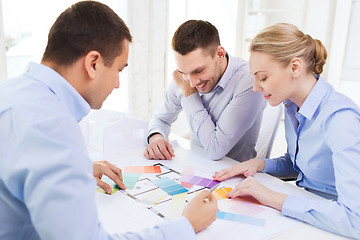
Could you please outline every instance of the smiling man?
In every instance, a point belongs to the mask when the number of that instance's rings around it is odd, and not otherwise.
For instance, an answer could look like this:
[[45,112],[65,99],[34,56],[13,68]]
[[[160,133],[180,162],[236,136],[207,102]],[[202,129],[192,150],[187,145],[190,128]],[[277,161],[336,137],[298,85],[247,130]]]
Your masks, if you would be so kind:
[[261,94],[252,92],[253,79],[249,71],[248,64],[245,60],[230,56],[221,45],[217,29],[209,22],[198,20],[189,20],[181,25],[176,31],[172,40],[172,46],[177,67],[173,74],[174,79],[169,88],[162,104],[149,123],[148,145],[143,154],[149,159],[172,159],[175,155],[173,148],[167,139],[172,124],[177,118],[180,111],[184,109],[190,126],[192,142],[203,147],[211,159],[219,159],[227,156],[239,161],[244,161],[256,156],[255,146],[258,135],[265,102]]

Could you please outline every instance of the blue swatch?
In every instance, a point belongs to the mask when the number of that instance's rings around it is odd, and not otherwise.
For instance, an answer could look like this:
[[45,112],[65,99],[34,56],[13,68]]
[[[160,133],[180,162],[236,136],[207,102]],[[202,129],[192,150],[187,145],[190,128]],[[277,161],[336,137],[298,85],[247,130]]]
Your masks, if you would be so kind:
[[265,226],[266,221],[263,219],[254,217],[243,215],[231,213],[227,212],[219,211],[217,213],[217,218],[220,219],[231,221],[239,222],[241,223],[254,225],[259,226]]
[[172,180],[166,177],[158,179],[155,180],[152,180],[152,183],[156,185],[171,196],[186,192],[188,192],[188,190],[179,184]]

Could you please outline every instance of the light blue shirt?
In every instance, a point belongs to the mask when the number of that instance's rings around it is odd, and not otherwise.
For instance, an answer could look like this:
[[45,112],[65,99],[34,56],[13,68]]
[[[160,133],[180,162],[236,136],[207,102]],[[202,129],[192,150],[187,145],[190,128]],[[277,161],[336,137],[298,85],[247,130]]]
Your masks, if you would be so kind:
[[265,159],[266,164],[264,171],[273,175],[282,177],[297,176],[297,185],[317,194],[330,200],[313,200],[292,196],[287,197],[282,208],[283,214],[309,223],[320,228],[345,236],[355,238],[360,238],[360,110],[350,99],[339,93],[335,92],[333,88],[320,77],[300,109],[292,102],[288,100],[284,101],[285,109],[285,130],[288,147],[286,156],[275,159]]
[[187,97],[184,97],[182,92],[176,85],[173,80],[160,107],[153,116],[149,124],[149,131],[148,135],[157,132],[167,138],[170,131],[171,125],[177,118],[183,108],[190,126],[192,142],[203,147],[211,159],[222,159],[225,155],[239,161],[244,161],[256,156],[255,144],[257,140],[262,116],[263,110],[266,105],[265,100],[260,93],[253,93],[253,78],[250,74],[247,61],[233,57],[227,54],[228,60],[227,68],[217,84],[211,92],[206,94],[202,94],[198,92]]
[[140,233],[128,233],[121,235],[111,236],[106,233],[98,218],[95,196],[96,181],[93,176],[93,165],[88,155],[78,123],[90,110],[89,105],[69,83],[52,69],[40,64],[30,63],[24,75],[7,81],[0,86],[0,239],[4,240],[17,239],[31,240],[40,239],[145,239],[195,239],[195,234],[188,220],[184,217],[160,224],[154,228],[145,230]]

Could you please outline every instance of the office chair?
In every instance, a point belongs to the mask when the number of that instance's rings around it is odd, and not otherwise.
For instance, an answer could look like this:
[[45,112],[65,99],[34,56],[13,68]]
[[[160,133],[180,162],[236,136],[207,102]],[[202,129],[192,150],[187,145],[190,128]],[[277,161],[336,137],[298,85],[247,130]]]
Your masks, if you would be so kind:
[[274,140],[280,123],[282,114],[283,112],[283,106],[284,105],[280,104],[274,107],[270,105],[268,103],[264,110],[261,125],[257,142],[255,148],[257,152],[257,158],[269,158],[270,156]]

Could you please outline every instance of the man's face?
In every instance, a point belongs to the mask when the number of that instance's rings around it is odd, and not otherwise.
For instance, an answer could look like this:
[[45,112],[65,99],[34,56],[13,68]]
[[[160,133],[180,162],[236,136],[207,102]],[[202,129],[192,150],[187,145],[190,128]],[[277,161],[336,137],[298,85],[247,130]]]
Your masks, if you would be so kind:
[[218,82],[221,77],[222,73],[219,59],[217,55],[211,56],[210,52],[202,49],[198,48],[190,52],[185,55],[178,54],[175,50],[174,53],[175,61],[177,65],[177,71],[181,73],[184,79],[190,81],[190,85],[196,88],[199,92],[204,93],[208,93],[212,91]]
[[111,66],[105,66],[102,58],[99,62],[97,80],[96,86],[93,88],[91,100],[89,103],[92,109],[100,109],[103,103],[109,95],[110,95],[114,88],[119,88],[120,84],[119,79],[119,73],[128,65],[129,45],[129,40],[124,40],[122,44],[122,51],[120,55],[115,58]]

